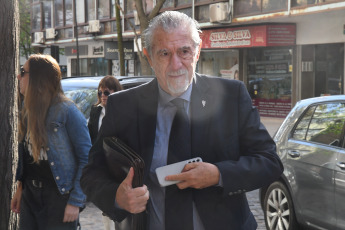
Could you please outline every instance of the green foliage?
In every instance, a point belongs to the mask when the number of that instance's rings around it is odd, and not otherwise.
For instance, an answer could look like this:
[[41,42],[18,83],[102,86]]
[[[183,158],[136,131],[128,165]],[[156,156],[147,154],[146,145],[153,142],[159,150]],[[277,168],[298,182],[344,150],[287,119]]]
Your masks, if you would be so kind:
[[24,56],[27,60],[29,56],[33,53],[34,53],[34,49],[31,45],[31,27],[30,6],[30,2],[27,0],[19,0],[20,28],[20,38],[19,42],[20,52],[20,56]]

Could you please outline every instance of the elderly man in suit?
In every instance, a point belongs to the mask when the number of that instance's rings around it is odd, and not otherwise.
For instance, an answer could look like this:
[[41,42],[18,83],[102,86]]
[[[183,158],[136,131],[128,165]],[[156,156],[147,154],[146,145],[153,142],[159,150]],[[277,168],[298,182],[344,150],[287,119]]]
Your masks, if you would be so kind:
[[[195,72],[196,66],[200,53],[201,46],[200,31],[197,23],[185,14],[174,11],[167,11],[153,19],[144,34],[145,42],[144,52],[157,78],[145,85],[112,95],[108,98],[107,109],[98,139],[90,152],[90,162],[84,169],[81,181],[82,187],[89,198],[104,212],[113,219],[119,222],[133,214],[146,211],[146,229],[153,230],[189,230],[215,229],[248,230],[256,229],[257,225],[248,205],[245,192],[257,189],[276,180],[283,171],[283,167],[276,153],[275,144],[260,121],[257,109],[252,106],[251,99],[243,83],[239,81],[208,77]],[[131,184],[134,172],[132,168],[122,183],[115,183],[107,171],[106,160],[102,148],[102,137],[116,136],[141,155],[145,162],[144,183],[142,187],[133,188]],[[187,164],[181,173],[167,176],[165,180],[180,181],[175,185],[161,187],[158,182],[155,169],[161,166],[199,156],[204,161]],[[181,128],[176,128],[175,119],[183,120]],[[179,133],[175,130],[185,130]]]

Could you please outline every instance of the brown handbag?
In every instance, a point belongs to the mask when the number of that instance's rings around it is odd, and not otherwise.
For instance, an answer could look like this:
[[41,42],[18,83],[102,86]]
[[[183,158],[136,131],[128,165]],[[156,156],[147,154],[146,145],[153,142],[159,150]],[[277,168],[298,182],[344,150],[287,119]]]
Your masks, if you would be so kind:
[[[139,187],[143,186],[143,177],[144,169],[145,165],[143,159],[133,150],[119,139],[116,137],[105,137],[103,140],[103,148],[109,172],[117,183],[121,183],[126,177],[128,173],[130,168],[133,167],[134,171],[134,175],[132,185],[133,188]],[[145,212],[140,213],[132,215],[133,216],[131,225],[133,225],[128,229],[139,230],[143,230],[146,228],[145,219]]]

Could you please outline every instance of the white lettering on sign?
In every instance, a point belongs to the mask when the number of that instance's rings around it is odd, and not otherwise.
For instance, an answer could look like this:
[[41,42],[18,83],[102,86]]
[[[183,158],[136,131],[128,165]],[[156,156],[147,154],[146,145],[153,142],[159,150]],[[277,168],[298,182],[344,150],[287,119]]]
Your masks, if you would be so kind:
[[235,31],[221,32],[214,32],[210,34],[210,36],[209,40],[212,42],[226,41],[237,40],[242,40],[251,39],[251,34],[249,30],[235,30]]

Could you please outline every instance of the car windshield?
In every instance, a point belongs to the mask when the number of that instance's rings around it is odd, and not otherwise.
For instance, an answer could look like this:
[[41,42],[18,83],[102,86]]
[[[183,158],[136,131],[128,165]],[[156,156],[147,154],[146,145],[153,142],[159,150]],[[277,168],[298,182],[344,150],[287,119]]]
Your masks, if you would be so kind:
[[92,105],[96,103],[97,101],[97,90],[93,88],[81,88],[77,89],[67,89],[64,91],[66,96],[75,102],[75,103],[87,119],[89,118],[90,112]]

